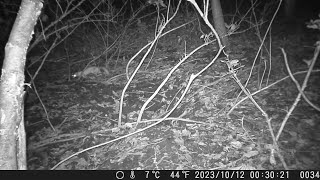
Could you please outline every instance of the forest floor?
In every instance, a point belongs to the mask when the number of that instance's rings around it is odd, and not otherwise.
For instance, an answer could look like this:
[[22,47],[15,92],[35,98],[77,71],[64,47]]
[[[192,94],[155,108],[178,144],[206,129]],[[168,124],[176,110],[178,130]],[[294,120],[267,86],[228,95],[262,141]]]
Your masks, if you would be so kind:
[[[68,56],[62,46],[56,49],[40,72],[35,82],[40,97],[46,108],[45,112],[35,92],[31,89],[25,104],[25,115],[28,143],[28,169],[49,169],[69,156],[96,145],[104,144],[78,154],[62,163],[55,169],[173,169],[177,170],[188,169],[209,169],[213,170],[224,169],[234,170],[275,169],[285,169],[278,155],[283,157],[289,169],[320,169],[320,114],[301,98],[287,121],[278,141],[280,152],[277,152],[266,119],[253,103],[247,99],[239,104],[228,114],[238,101],[246,97],[230,74],[222,56],[208,69],[194,81],[185,97],[179,105],[164,122],[140,132],[126,137],[120,138],[131,133],[142,106],[162,82],[170,70],[184,55],[203,43],[197,23],[192,23],[161,38],[152,52],[153,56],[149,56],[143,66],[129,86],[124,97],[122,117],[122,128],[118,127],[119,108],[121,93],[127,81],[125,74],[125,66],[130,58],[154,36],[154,27],[147,25],[129,28],[121,41],[121,53],[113,57],[102,57],[95,61],[94,65],[101,66],[107,62],[110,74],[95,75],[73,80],[71,74],[82,69],[90,60],[89,54],[99,54],[104,50],[94,30],[84,35],[82,30],[73,34],[68,41],[71,47]],[[299,93],[296,86],[288,75],[280,48],[284,48],[287,54],[290,67],[293,73],[303,72],[295,76],[301,85],[309,67],[302,60],[312,58],[318,32],[304,28],[296,31],[275,23],[272,38],[271,58],[266,51],[270,39],[268,37],[262,55],[257,58],[247,89],[252,93],[262,90],[252,97],[269,116],[274,134],[277,134],[284,119]],[[199,50],[174,72],[168,81],[146,108],[138,128],[142,128],[154,123],[170,111],[180,97],[192,73],[197,73],[212,60],[218,49],[215,43]],[[242,83],[246,83],[257,52],[261,43],[253,28],[230,36],[231,48],[230,58],[242,63],[237,75]],[[311,74],[305,94],[314,103],[320,107],[320,85],[319,72]],[[131,74],[143,56],[138,56],[130,66],[129,71]],[[69,69],[63,62],[72,62]],[[316,70],[320,67],[317,61]],[[54,126],[50,127],[48,121]],[[85,43],[89,41],[96,43]]]

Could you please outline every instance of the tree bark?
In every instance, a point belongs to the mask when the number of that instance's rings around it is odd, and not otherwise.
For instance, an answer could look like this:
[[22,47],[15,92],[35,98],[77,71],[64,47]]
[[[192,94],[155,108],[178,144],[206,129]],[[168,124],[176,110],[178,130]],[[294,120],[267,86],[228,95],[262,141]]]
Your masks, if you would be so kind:
[[5,55],[0,83],[0,162],[0,170],[8,170],[25,169],[27,168],[26,159],[26,142],[24,122],[24,82],[25,78],[24,73],[27,50],[32,37],[33,30],[41,11],[43,5],[40,0],[22,0],[18,14],[12,29],[7,43],[5,49]]
[[225,50],[226,52],[230,51],[229,41],[228,39],[226,30],[224,21],[223,14],[220,2],[220,0],[211,0],[212,13],[213,17],[213,21],[214,27],[220,37],[221,41],[223,46],[225,46]]

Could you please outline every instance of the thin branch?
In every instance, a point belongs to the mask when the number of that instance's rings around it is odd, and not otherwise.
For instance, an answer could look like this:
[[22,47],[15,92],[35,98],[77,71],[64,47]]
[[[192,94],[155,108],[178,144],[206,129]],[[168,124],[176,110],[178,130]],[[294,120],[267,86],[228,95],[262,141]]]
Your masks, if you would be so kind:
[[303,92],[306,87],[307,87],[307,83],[311,74],[313,68],[315,64],[317,58],[319,54],[320,49],[320,45],[317,45],[316,49],[315,50],[314,57],[310,66],[301,88],[300,87],[299,83],[296,81],[292,74],[287,62],[287,57],[285,52],[283,48],[281,48],[282,54],[283,52],[285,63],[286,61],[286,66],[290,75],[290,76],[295,83],[299,91],[299,93],[296,98],[294,102],[283,120],[279,130],[276,137],[277,142],[283,130],[285,125],[289,118],[291,114],[297,105],[300,100],[301,96],[305,96]]

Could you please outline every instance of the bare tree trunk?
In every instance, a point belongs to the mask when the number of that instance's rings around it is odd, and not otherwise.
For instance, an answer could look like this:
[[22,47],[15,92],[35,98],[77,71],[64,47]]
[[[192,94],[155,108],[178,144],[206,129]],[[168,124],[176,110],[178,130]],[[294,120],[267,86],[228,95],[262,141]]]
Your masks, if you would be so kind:
[[294,12],[295,12],[296,4],[296,0],[284,0],[284,5],[286,20],[290,22],[291,21],[295,21]]
[[227,34],[224,21],[223,14],[220,2],[220,0],[211,0],[211,3],[214,27],[216,30],[221,39],[222,45],[225,46],[225,50],[228,51],[230,50],[228,37],[226,36]]
[[5,55],[0,84],[0,163],[0,170],[17,169],[26,169],[26,140],[23,114],[24,110],[23,104],[24,98],[24,79],[25,81],[24,72],[27,50],[32,37],[32,33],[37,20],[43,6],[41,0],[22,0],[21,6],[14,24],[8,41],[5,48]]

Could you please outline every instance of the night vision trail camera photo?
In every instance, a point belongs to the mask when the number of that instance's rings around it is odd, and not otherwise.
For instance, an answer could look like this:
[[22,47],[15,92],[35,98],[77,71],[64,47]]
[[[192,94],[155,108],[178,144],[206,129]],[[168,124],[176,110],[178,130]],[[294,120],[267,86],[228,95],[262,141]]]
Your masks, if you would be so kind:
[[[122,172],[138,179],[155,176],[168,179],[177,177],[183,173],[190,179],[203,178],[206,172],[212,172],[210,177],[216,177],[218,171],[230,176],[229,170],[244,178],[253,178],[267,177],[267,172],[278,177],[294,179],[294,176],[319,178],[320,160],[320,90],[319,36],[320,28],[320,0],[254,0],[248,1],[220,0],[12,0],[0,0],[0,63],[1,67],[0,98],[0,169],[57,170],[129,170]],[[107,177],[116,176],[115,171],[108,171]],[[197,171],[205,168],[211,171]],[[195,171],[188,174],[186,169]],[[147,171],[154,168],[160,171]]]

